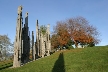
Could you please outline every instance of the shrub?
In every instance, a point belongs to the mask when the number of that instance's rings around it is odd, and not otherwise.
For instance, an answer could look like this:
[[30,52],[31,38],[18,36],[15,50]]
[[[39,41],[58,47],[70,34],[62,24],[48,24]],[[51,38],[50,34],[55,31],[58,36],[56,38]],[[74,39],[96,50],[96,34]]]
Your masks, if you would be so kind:
[[68,46],[67,49],[70,49],[68,50],[73,49],[75,48],[72,46]]

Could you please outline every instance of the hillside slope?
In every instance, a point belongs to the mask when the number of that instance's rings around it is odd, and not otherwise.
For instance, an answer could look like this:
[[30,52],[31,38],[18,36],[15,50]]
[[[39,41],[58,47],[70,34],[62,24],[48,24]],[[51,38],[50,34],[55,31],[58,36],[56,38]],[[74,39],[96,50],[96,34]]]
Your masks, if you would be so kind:
[[95,47],[91,48],[77,49],[67,50],[59,51],[50,56],[43,58],[37,60],[33,62],[31,62],[19,68],[9,68],[0,70],[0,72],[107,72],[108,70],[108,47]]

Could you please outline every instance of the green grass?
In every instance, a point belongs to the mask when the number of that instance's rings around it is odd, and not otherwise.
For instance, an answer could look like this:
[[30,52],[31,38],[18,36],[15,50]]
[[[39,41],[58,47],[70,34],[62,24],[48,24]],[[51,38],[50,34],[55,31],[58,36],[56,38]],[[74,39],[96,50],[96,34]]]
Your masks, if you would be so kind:
[[102,46],[104,47],[95,47],[91,48],[77,49],[67,50],[63,51],[59,51],[50,56],[43,58],[40,59],[29,63],[21,67],[17,68],[7,68],[0,70],[0,72],[108,72],[108,47]]
[[0,64],[0,70],[8,68],[12,66],[13,62],[12,60],[8,60],[4,61],[1,61]]

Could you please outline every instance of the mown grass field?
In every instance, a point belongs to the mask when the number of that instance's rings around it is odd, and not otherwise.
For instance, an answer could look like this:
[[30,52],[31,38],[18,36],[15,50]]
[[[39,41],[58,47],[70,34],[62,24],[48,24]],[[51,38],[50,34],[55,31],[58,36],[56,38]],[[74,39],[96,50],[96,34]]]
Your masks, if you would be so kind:
[[17,68],[5,68],[3,69],[0,62],[0,68],[1,69],[0,72],[108,72],[108,47],[104,47],[106,46],[102,47],[95,47],[91,48],[77,49],[67,50],[59,51],[55,53],[50,56],[43,58],[40,59],[29,63],[21,67]]

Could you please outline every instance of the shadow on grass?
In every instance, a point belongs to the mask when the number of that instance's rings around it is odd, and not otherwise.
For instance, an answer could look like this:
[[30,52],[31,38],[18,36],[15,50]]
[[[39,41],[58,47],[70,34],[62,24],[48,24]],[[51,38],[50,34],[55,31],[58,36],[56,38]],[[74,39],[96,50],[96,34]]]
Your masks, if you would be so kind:
[[6,69],[7,68],[12,67],[12,64],[9,63],[9,64],[2,65],[0,68],[0,70]]
[[59,57],[55,63],[53,68],[52,71],[53,72],[65,72],[64,59],[63,53],[60,53]]

